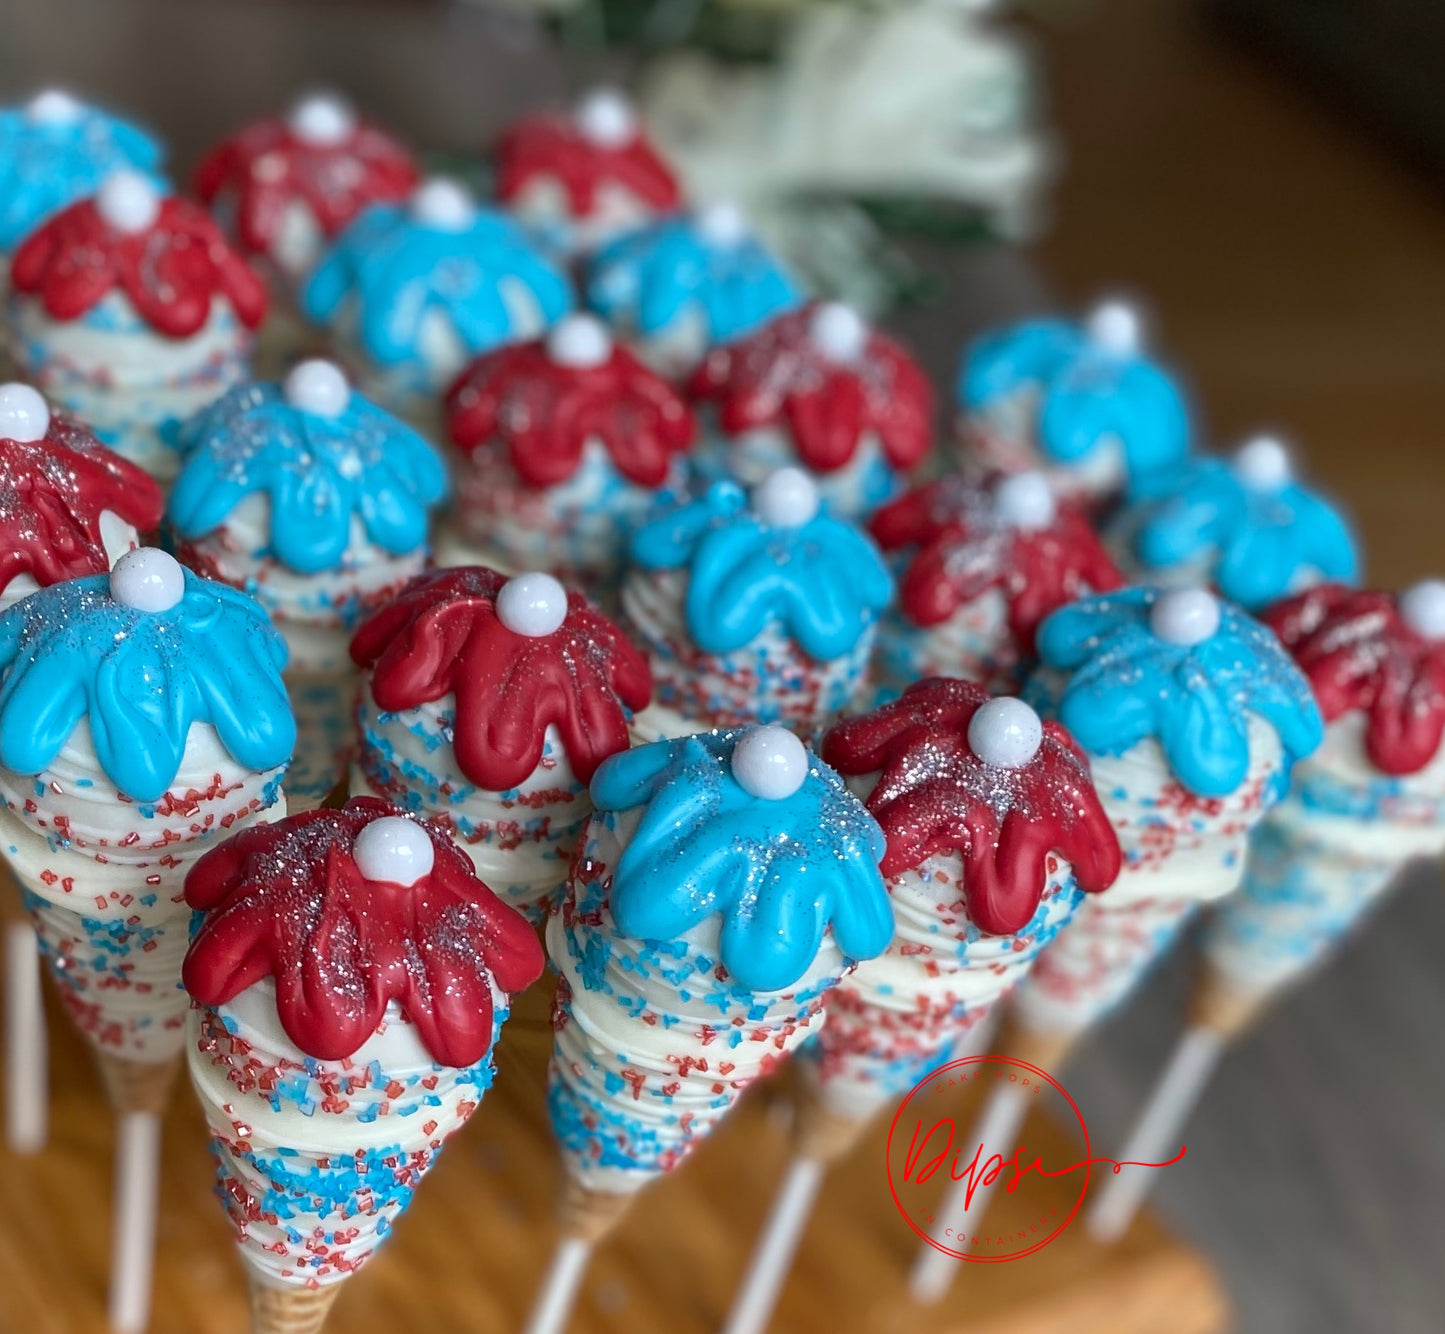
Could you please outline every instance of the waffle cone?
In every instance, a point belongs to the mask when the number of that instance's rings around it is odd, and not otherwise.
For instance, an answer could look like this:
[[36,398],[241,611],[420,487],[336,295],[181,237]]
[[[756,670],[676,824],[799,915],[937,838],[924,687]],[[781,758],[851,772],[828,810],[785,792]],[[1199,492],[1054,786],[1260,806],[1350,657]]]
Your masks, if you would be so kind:
[[170,1102],[181,1061],[179,1055],[161,1063],[140,1062],[102,1052],[96,1054],[96,1062],[112,1109],[118,1113],[144,1112],[163,1117]]
[[302,1286],[275,1286],[252,1276],[249,1283],[252,1320],[252,1334],[319,1334],[341,1285],[339,1282],[313,1288]]
[[861,1119],[844,1117],[826,1104],[811,1081],[802,1077],[794,1083],[795,1115],[793,1134],[796,1156],[828,1164],[836,1163],[849,1155],[870,1123],[868,1118]]
[[1196,974],[1188,1005],[1188,1022],[1190,1027],[1204,1029],[1230,1040],[1237,1038],[1249,1026],[1262,1009],[1266,998],[1264,994],[1247,990],[1204,962]]
[[1073,1046],[1077,1035],[1072,1033],[1037,1032],[1026,1027],[1011,1015],[1007,1014],[992,1045],[997,1052],[1017,1060],[1025,1062],[1051,1074],[1063,1063]]
[[595,1244],[608,1234],[627,1211],[633,1199],[633,1193],[614,1193],[590,1191],[570,1177],[565,1182],[559,1206],[559,1223],[563,1235]]

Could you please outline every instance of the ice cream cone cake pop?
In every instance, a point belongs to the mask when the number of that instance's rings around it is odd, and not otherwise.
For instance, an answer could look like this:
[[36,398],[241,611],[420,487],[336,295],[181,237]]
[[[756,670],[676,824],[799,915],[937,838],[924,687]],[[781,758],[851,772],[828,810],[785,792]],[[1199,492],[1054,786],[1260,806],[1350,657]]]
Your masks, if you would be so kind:
[[926,375],[903,347],[869,327],[851,307],[838,302],[818,302],[777,316],[756,332],[710,351],[689,380],[689,392],[699,404],[714,408],[717,434],[700,449],[698,464],[754,486],[780,466],[803,467],[815,477],[823,500],[840,516],[862,518],[902,489],[907,474],[925,460],[933,435],[933,397]]
[[823,725],[863,695],[878,617],[893,595],[893,581],[875,545],[860,529],[826,512],[808,473],[781,468],[748,495],[732,482],[716,483],[703,498],[647,524],[632,539],[633,566],[624,580],[621,599],[624,616],[650,655],[657,702],[635,721],[636,734],[644,740],[760,721],[807,730]]
[[1202,457],[1187,465],[1162,499],[1140,501],[1126,508],[1110,531],[1123,569],[1141,582],[1172,586],[1213,585],[1230,600],[1253,612],[1313,584],[1328,581],[1351,583],[1358,577],[1358,556],[1351,528],[1336,506],[1296,480],[1286,447],[1272,437],[1259,436],[1245,444],[1230,461]]
[[293,749],[295,728],[280,675],[286,649],[256,604],[242,594],[188,573],[164,552],[142,547],[119,558],[112,572],[53,585],[16,604],[0,618],[0,848],[23,887],[68,1012],[102,1057],[159,1067],[179,1056],[185,999],[177,987],[187,916],[179,895],[186,869],[217,835],[262,818],[277,801],[281,773]]
[[314,359],[295,366],[282,384],[249,382],[233,389],[182,427],[183,467],[169,500],[168,519],[182,562],[199,573],[245,591],[259,601],[289,645],[287,681],[294,693],[300,736],[286,788],[293,811],[319,804],[344,776],[356,677],[348,649],[352,633],[368,613],[387,602],[428,563],[428,511],[442,500],[448,483],[442,459],[415,431],[350,388],[339,367]]
[[[82,425],[52,410],[41,395],[27,384],[0,384],[0,612],[37,590],[76,577],[104,574],[116,558],[139,545],[139,532],[153,530],[160,520],[161,490],[148,475],[103,447]],[[46,1063],[47,1051],[35,934],[27,916],[19,915],[5,923],[7,966],[5,974],[7,1139],[14,1150],[32,1153],[43,1144],[47,1131]]]
[[610,322],[648,365],[665,375],[682,378],[702,361],[709,349],[744,337],[775,315],[798,305],[802,293],[780,261],[756,238],[744,214],[734,205],[719,201],[691,213],[666,217],[601,249],[588,266],[585,287],[587,304]]
[[573,306],[569,281],[507,215],[478,204],[460,184],[445,178],[431,178],[416,188],[404,203],[376,203],[359,215],[341,234],[312,273],[301,303],[308,318],[331,329],[345,357],[355,362],[361,386],[370,398],[405,415],[429,415],[434,402],[472,357],[497,345],[535,338]]
[[1108,889],[1121,869],[1118,840],[1089,778],[1088,762],[1059,723],[1041,721],[1027,703],[1008,696],[991,698],[981,685],[935,677],[921,682],[876,712],[837,723],[824,735],[822,756],[860,792],[889,840],[882,866],[897,920],[893,940],[885,954],[859,965],[829,999],[829,1022],[808,1049],[804,1069],[814,1090],[838,1116],[860,1124],[911,1087],[1020,980],[1089,894]]
[[[1201,936],[1202,958],[1184,1031],[1118,1157],[1121,1162],[1153,1163],[1173,1152],[1190,1113],[1223,1049],[1276,995],[1326,961],[1331,951],[1378,901],[1407,862],[1445,849],[1445,584],[1430,580],[1399,595],[1324,585],[1277,605],[1264,615],[1313,688],[1328,728],[1321,748],[1295,767],[1290,793],[1253,832],[1241,889],[1217,907]],[[1086,1219],[1094,1239],[1111,1243],[1125,1231],[1154,1178],[1151,1170],[1132,1166],[1109,1181]]]
[[30,234],[16,250],[11,269],[14,290],[9,331],[13,355],[24,374],[50,397],[89,424],[107,444],[163,481],[173,477],[180,463],[175,441],[178,424],[245,377],[252,331],[260,325],[266,310],[265,287],[197,204],[165,193],[137,172],[120,171],[107,178],[95,195],[72,205]]
[[966,350],[958,385],[960,442],[965,464],[990,472],[1042,469],[1059,494],[1090,501],[1105,501],[1125,492],[1130,498],[1158,494],[1190,452],[1191,424],[1186,401],[1172,375],[1143,353],[1139,314],[1123,303],[1111,302],[1099,306],[1082,325],[1058,319],[1029,321],[985,335]]
[[41,588],[78,577],[103,574],[122,555],[140,545],[140,535],[154,531],[160,521],[163,502],[160,488],[148,474],[103,446],[83,424],[50,407],[42,395],[28,384],[0,383],[0,612]]
[[120,557],[111,572],[45,587],[0,615],[0,851],[25,893],[25,901],[66,1010],[94,1052],[120,1123],[111,1301],[112,1326],[124,1330],[144,1329],[149,1296],[160,1123],[182,1049],[187,1000],[179,984],[189,918],[182,896],[183,876],[203,851],[224,834],[273,817],[284,767],[294,748],[295,726],[280,674],[286,647],[255,603],[235,590],[190,575],[166,552],[141,547]]
[[190,1018],[187,1053],[191,1078],[211,1131],[221,1196],[251,1285],[254,1334],[309,1334],[319,1329],[340,1284],[368,1260],[387,1237],[448,1138],[475,1110],[493,1079],[492,1051],[513,994],[535,982],[543,968],[542,950],[530,925],[491,893],[443,831],[372,798],[357,798],[340,810],[318,810],[241,832],[202,858],[186,878],[186,901],[203,916],[185,961],[184,984],[197,1005]]
[[876,822],[836,775],[782,728],[764,726],[655,743],[609,759],[597,772],[591,789],[597,812],[589,826],[560,909],[547,923],[547,952],[560,974],[548,1103],[570,1186],[558,1263],[530,1331],[561,1329],[568,1303],[557,1290],[578,1279],[588,1251],[642,1187],[673,1170],[708,1136],[749,1084],[769,1071],[823,1022],[823,997],[854,962],[880,953],[892,934],[892,918],[878,865],[885,843]]
[[1322,960],[1412,858],[1439,855],[1445,842],[1445,584],[1434,580],[1415,585],[1398,596],[1326,585],[1278,604],[1264,616],[1311,683],[1328,727],[1320,750],[1296,767],[1290,796],[1271,812],[1251,840],[1249,863],[1240,892],[1218,908],[1202,937],[1205,961],[1236,992],[1263,1000]]
[[954,475],[918,487],[877,511],[869,529],[884,551],[904,557],[898,602],[886,612],[879,628],[877,659],[883,684],[894,691],[929,676],[953,676],[1006,688],[1016,687],[1033,656],[1036,628],[1049,613],[1089,592],[1106,592],[1123,582],[1085,515],[1074,505],[1056,500],[1043,474],[996,475],[985,483]]
[[545,113],[522,118],[505,130],[496,147],[497,198],[524,224],[549,246],[566,254],[589,253],[619,236],[633,232],[680,205],[679,185],[671,169],[649,139],[630,100],[616,88],[595,88],[568,114]]
[[201,160],[194,177],[196,195],[213,210],[243,251],[270,261],[286,279],[296,283],[311,271],[325,249],[363,210],[375,203],[399,203],[408,197],[418,182],[418,171],[410,151],[385,131],[361,118],[344,99],[334,94],[313,93],[298,99],[285,116],[252,122],[216,146]]
[[[1037,641],[1042,667],[1030,691],[1062,722],[1089,757],[1093,784],[1122,849],[1123,868],[1109,893],[1086,900],[1013,993],[1002,1049],[1046,1070],[1055,1069],[1080,1036],[1126,1000],[1200,905],[1232,893],[1241,878],[1248,835],[1287,788],[1290,765],[1319,746],[1323,726],[1308,685],[1270,630],[1206,591],[1127,588],[1066,605],[1043,623]],[[986,1144],[990,1153],[1012,1139],[1027,1107],[1015,1091],[993,1093],[966,1141]],[[914,1300],[934,1303],[945,1294],[959,1261],[925,1245],[909,1279]],[[944,1227],[963,1228],[986,1209],[987,1199],[973,1198],[966,1178],[953,1184],[934,1213]]]
[[1290,766],[1319,747],[1324,727],[1307,682],[1269,629],[1203,590],[1127,589],[1082,600],[1053,614],[1038,632],[1039,655],[1046,673],[1037,686],[1052,697],[1049,707],[1090,755],[1094,782],[1124,850],[1124,868],[1109,896],[1087,903],[1014,996],[1013,1020],[1023,1032],[1066,1044],[1125,1000],[1198,906],[1232,893],[1243,874],[1248,835],[1287,789]]
[[822,755],[865,800],[888,840],[881,864],[896,918],[893,938],[884,954],[860,964],[829,994],[826,1025],[800,1052],[799,1103],[794,1127],[795,1155],[732,1309],[726,1334],[754,1334],[766,1328],[826,1165],[846,1154],[875,1115],[902,1097],[949,1055],[1016,983],[1073,915],[1087,891],[1105,890],[1120,870],[1120,846],[1090,781],[1088,763],[1058,723],[1043,723],[1027,704],[964,681],[935,678],[917,683],[878,711],[835,724],[823,737]]
[[457,468],[458,499],[453,539],[438,552],[444,564],[484,564],[510,572],[546,568],[597,593],[615,589],[631,530],[656,509],[684,493],[683,457],[694,436],[694,419],[683,397],[621,345],[593,315],[573,314],[556,323],[545,339],[492,351],[471,364],[450,390],[447,401],[449,434],[464,456]]
[[502,898],[539,916],[564,882],[578,836],[592,810],[586,786],[604,758],[628,747],[631,715],[649,702],[651,684],[646,662],[617,629],[577,593],[569,593],[553,576],[535,572],[509,578],[487,568],[467,567],[423,575],[357,630],[351,653],[364,674],[357,715],[359,749],[353,791],[369,790],[412,812],[434,817],[464,847],[481,874]]
[[[7,256],[42,223],[76,202],[94,194],[104,180],[118,170],[134,170],[158,181],[165,151],[159,141],[142,127],[86,104],[61,89],[53,88],[40,92],[22,105],[0,109],[0,257]],[[8,272],[0,280],[0,291],[8,284]]]

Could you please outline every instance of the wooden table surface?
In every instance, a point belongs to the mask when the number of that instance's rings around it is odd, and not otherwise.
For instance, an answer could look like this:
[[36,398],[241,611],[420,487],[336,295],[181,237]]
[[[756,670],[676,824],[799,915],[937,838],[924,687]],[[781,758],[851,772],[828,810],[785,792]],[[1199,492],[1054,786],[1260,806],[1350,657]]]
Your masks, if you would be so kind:
[[[1224,1334],[1225,1299],[1209,1265],[1145,1216],[1118,1247],[1101,1252],[1076,1225],[1039,1253],[1017,1263],[965,1265],[948,1300],[930,1311],[909,1304],[903,1284],[918,1241],[891,1201],[883,1163],[886,1126],[878,1126],[828,1178],[773,1325],[774,1334],[1043,1334],[1066,1327],[1074,1334]],[[542,1100],[551,1036],[543,1005],[528,995],[504,1030],[495,1085],[470,1123],[452,1139],[381,1253],[343,1287],[327,1327],[463,1334],[510,1334],[522,1327],[554,1245],[559,1163]],[[712,1334],[719,1327],[789,1153],[780,1086],[760,1086],[684,1168],[647,1191],[596,1254],[569,1331],[575,1334]],[[104,1334],[111,1127],[83,1046],[52,1006],[54,1064],[51,1144],[42,1154],[19,1160],[0,1149],[0,1173],[13,1206],[0,1221],[0,1330],[17,1334]],[[186,1089],[176,1096],[167,1120],[152,1334],[244,1334],[248,1321],[243,1271],[212,1188],[213,1169],[199,1107]],[[1003,1229],[1042,1208],[1070,1209],[1079,1192],[1077,1176],[1050,1182],[1048,1196],[998,1197],[988,1218]],[[1033,1117],[1022,1139],[1054,1167],[1080,1159],[1077,1143],[1045,1117]],[[970,1119],[975,1101],[944,1089],[925,1106],[925,1124],[948,1112]]]

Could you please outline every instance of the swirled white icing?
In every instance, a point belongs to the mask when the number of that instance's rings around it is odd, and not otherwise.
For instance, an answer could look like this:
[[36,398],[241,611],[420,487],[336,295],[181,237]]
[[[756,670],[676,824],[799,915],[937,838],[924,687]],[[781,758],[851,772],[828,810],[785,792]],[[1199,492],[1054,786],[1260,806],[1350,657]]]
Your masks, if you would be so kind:
[[453,695],[400,713],[386,713],[376,705],[368,684],[363,683],[357,704],[358,750],[351,791],[370,791],[406,809],[440,820],[473,862],[479,879],[510,904],[538,913],[563,884],[578,837],[592,809],[586,787],[574,776],[559,734],[550,725],[546,731],[542,761],[524,783],[504,793],[481,789],[459,770],[452,744]]
[[32,779],[0,768],[0,850],[22,888],[61,996],[81,1030],[102,1049],[140,1061],[161,1061],[180,1052],[187,1001],[178,979],[188,937],[189,911],[183,902],[183,883],[190,866],[219,839],[249,823],[284,816],[279,769],[258,774],[236,764],[210,725],[193,723],[177,778],[160,801],[142,804],[120,794],[101,769],[86,722],[81,722],[49,768]]

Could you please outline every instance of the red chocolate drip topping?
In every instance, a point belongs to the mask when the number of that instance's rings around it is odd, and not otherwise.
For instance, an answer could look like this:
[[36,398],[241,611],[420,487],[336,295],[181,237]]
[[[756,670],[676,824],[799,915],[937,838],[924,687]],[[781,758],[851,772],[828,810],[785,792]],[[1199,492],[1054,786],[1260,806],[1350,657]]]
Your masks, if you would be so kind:
[[743,340],[714,348],[693,374],[688,391],[695,400],[716,402],[722,430],[733,436],[761,427],[782,426],[790,433],[803,463],[821,473],[836,470],[850,464],[865,434],[876,433],[888,462],[896,469],[909,469],[922,460],[931,442],[933,403],[930,382],[913,358],[895,341],[870,330],[861,356],[853,363],[832,362],[819,351],[810,335],[814,304],[783,314]]
[[199,1004],[218,1007],[267,977],[274,980],[281,1027],[301,1051],[318,1060],[338,1061],[354,1055],[381,1026],[388,1003],[396,1000],[438,1064],[470,1067],[487,1055],[493,1036],[493,985],[507,995],[523,990],[540,976],[544,959],[533,927],[475,876],[470,861],[441,829],[422,823],[434,846],[434,869],[411,887],[365,880],[352,855],[359,832],[374,820],[405,813],[375,798],[360,797],[338,810],[317,810],[245,829],[205,854],[186,876],[186,903],[207,914],[184,960],[183,984]]
[[84,426],[52,410],[48,431],[40,441],[22,442],[0,436],[0,590],[24,573],[44,587],[74,578],[105,573],[110,565],[100,530],[100,515],[108,510],[143,533],[158,528],[165,504],[158,484],[139,468],[103,446]]
[[454,748],[460,770],[485,790],[506,791],[521,784],[541,762],[547,726],[557,727],[574,774],[585,784],[606,757],[629,748],[628,713],[645,707],[651,698],[651,675],[645,659],[613,624],[593,608],[582,595],[569,590],[567,615],[561,627],[550,635],[531,637],[509,630],[496,615],[495,599],[507,577],[485,567],[466,567],[417,576],[394,601],[363,623],[352,640],[351,655],[359,667],[372,669],[371,692],[379,708],[394,713],[455,695]]
[[881,774],[866,804],[885,832],[888,848],[880,865],[885,876],[897,876],[936,854],[959,850],[964,860],[964,889],[970,919],[984,932],[1003,936],[1023,930],[1034,916],[1044,893],[1050,852],[1070,862],[1079,887],[1092,893],[1106,889],[1120,873],[1121,855],[1117,838],[1092,784],[1087,760],[1061,725],[1047,720],[1039,753],[1027,765],[1014,769],[984,764],[968,745],[968,728],[975,711],[991,697],[981,686],[960,680],[931,678],[912,685],[899,699],[864,716],[835,724],[823,738],[823,760],[845,775]]
[[347,138],[335,143],[316,143],[297,136],[284,120],[267,120],[246,127],[214,148],[200,163],[193,178],[197,196],[209,206],[222,191],[233,190],[237,198],[237,234],[242,246],[251,253],[266,253],[276,239],[288,205],[299,201],[312,214],[327,237],[334,237],[369,204],[405,200],[420,177],[411,153],[395,139],[376,127],[361,123]]
[[1366,714],[1366,753],[1373,764],[1386,774],[1401,776],[1418,772],[1437,756],[1445,731],[1445,641],[1428,640],[1403,619],[1394,594],[1327,583],[1276,604],[1261,618],[1273,629],[1309,681],[1327,723],[1355,710]]
[[610,183],[622,187],[659,212],[672,211],[680,205],[680,190],[673,171],[640,132],[620,147],[608,147],[588,139],[571,116],[543,115],[522,119],[505,131],[498,142],[496,158],[498,196],[504,203],[514,200],[537,177],[554,177],[565,191],[572,213],[585,218],[593,212],[599,187]]
[[125,232],[104,221],[92,199],[81,200],[42,225],[15,251],[11,280],[18,291],[39,296],[52,319],[77,320],[114,290],[122,292],[152,329],[176,339],[194,335],[208,322],[214,297],[226,297],[241,320],[252,329],[260,326],[266,310],[266,292],[261,281],[226,240],[205,210],[191,201],[171,196],[162,201],[154,223],[140,232]]
[[1120,587],[1124,581],[1082,510],[1060,503],[1053,522],[1045,528],[1027,529],[1009,525],[994,515],[989,487],[950,476],[914,489],[881,508],[871,520],[871,532],[884,550],[918,547],[900,582],[900,602],[908,619],[922,628],[937,626],[993,588],[1002,592],[1007,600],[1010,633],[1022,651],[1032,654],[1037,627],[1051,612],[1089,592],[1108,592]]
[[502,348],[477,358],[459,377],[446,396],[451,438],[469,455],[493,440],[501,441],[515,470],[527,485],[542,488],[565,482],[578,470],[587,441],[600,440],[617,469],[629,480],[643,487],[658,488],[667,480],[674,457],[686,451],[695,437],[695,422],[684,398],[626,349],[616,344],[607,362],[595,367],[571,367],[556,363],[549,354],[545,339]]

